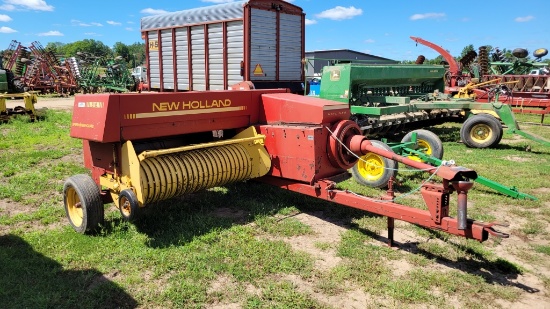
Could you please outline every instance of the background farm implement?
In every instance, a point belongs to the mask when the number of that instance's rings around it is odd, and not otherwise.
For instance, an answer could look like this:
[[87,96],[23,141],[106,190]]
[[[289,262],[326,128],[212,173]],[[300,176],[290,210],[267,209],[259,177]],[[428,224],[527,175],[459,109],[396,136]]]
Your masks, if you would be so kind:
[[38,91],[41,93],[57,93],[63,95],[74,93],[77,87],[74,71],[69,62],[64,60],[60,61],[56,55],[50,51],[46,51],[39,42],[34,42],[28,47],[23,47],[19,42],[13,41],[4,53],[3,60],[3,67],[12,77],[14,86],[10,90],[10,92]]
[[2,59],[3,70],[6,76],[9,93],[22,93],[26,91],[36,91],[42,94],[56,94],[64,96],[80,91],[85,92],[126,92],[135,90],[136,82],[126,64],[121,57],[110,58],[91,55],[84,53],[79,53],[74,57],[60,57],[51,51],[44,49],[40,43],[35,41],[27,47],[16,41],[12,41],[9,47],[4,52]]
[[82,53],[78,53],[76,58],[77,78],[80,92],[85,93],[112,92],[122,92],[135,91],[137,82],[121,57],[109,58]]
[[[528,51],[521,48],[514,49],[510,55],[505,55],[498,47],[489,51],[486,46],[480,46],[478,53],[472,51],[458,61],[453,57],[442,47],[418,37],[410,37],[416,42],[432,48],[441,54],[448,66],[445,92],[455,94],[470,82],[474,84],[483,83],[496,79],[509,86],[508,91],[502,92],[497,100],[511,106],[514,112],[541,115],[541,123],[543,123],[545,115],[550,114],[550,70],[547,63],[541,62],[541,58],[548,54],[548,49],[542,48],[533,51],[534,60],[528,59]],[[495,100],[495,96],[491,91],[491,84],[483,87],[476,87],[471,89],[472,98],[480,102],[491,102]]]
[[[497,147],[501,140],[505,130],[546,146],[550,146],[549,142],[521,130],[510,107],[498,100],[500,93],[507,90],[506,84],[498,83],[491,84],[494,101],[489,103],[477,101],[468,95],[458,97],[445,93],[445,67],[432,65],[369,65],[357,63],[344,63],[324,67],[320,81],[321,85],[319,96],[325,99],[349,104],[351,113],[350,119],[357,123],[363,135],[373,138],[383,139],[385,143],[375,143],[379,148],[392,149],[398,154],[440,166],[443,156],[443,146],[436,134],[426,130],[411,131],[420,128],[425,128],[446,122],[461,122],[460,139],[467,147],[478,148]],[[396,176],[396,167],[391,161],[370,153],[361,158],[351,169],[351,173],[357,182],[370,187],[387,187],[390,180]],[[519,192],[516,188],[507,186],[480,176],[472,180],[514,198],[522,198],[537,199],[530,195]],[[395,139],[404,135],[401,142],[396,144]],[[416,155],[419,151],[423,152],[422,156]]]

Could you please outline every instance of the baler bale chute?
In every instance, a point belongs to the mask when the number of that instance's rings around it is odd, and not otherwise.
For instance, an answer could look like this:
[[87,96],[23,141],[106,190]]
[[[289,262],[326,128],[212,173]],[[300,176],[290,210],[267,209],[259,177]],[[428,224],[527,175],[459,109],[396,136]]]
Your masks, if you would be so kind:
[[[389,242],[393,244],[393,228],[395,219],[481,241],[487,240],[489,234],[501,237],[509,236],[493,229],[494,224],[468,220],[466,194],[472,183],[468,180],[476,177],[476,171],[457,166],[434,167],[396,154],[389,150],[380,148],[363,136],[358,125],[351,120],[348,104],[287,93],[285,89],[172,93],[78,95],[75,98],[71,136],[83,139],[85,166],[91,170],[91,176],[77,175],[69,178],[64,187],[64,204],[70,223],[77,232],[84,233],[97,231],[103,222],[104,203],[115,202],[125,220],[132,220],[140,213],[141,208],[155,202],[226,184],[252,179],[304,194],[388,217]],[[422,210],[395,203],[393,193],[389,190],[383,198],[375,199],[336,189],[337,182],[348,177],[347,169],[351,168],[362,155],[373,153],[418,169],[424,169],[442,178],[442,184],[423,183],[421,191],[428,210]],[[449,217],[450,194],[458,192],[458,218]]]

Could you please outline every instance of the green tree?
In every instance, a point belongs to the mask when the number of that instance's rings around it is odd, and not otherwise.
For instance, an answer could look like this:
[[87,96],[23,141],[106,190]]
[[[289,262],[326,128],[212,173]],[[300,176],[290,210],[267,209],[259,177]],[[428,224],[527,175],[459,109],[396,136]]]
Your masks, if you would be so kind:
[[490,45],[483,45],[485,46],[488,53],[494,52],[493,51],[493,47]]
[[55,54],[60,55],[65,55],[65,52],[66,44],[61,42],[50,42],[46,44],[45,49],[48,50],[52,50]]
[[133,67],[144,64],[145,60],[145,44],[136,42],[130,45],[125,44],[117,41],[113,47],[113,51],[115,56],[119,56],[123,57],[130,67]]
[[140,65],[144,65],[145,63],[145,44],[142,42],[137,42],[128,46],[129,51],[131,56],[135,59],[135,64],[132,64],[133,67]]
[[442,55],[438,55],[436,58],[429,60],[427,60],[423,63],[427,64],[438,65],[446,63],[446,62]]
[[79,52],[86,53],[97,56],[105,56],[109,57],[112,56],[112,50],[106,45],[100,41],[98,41],[91,39],[87,39],[83,40],[70,43],[65,45],[64,55],[67,57],[75,56]]
[[470,44],[463,48],[462,52],[461,53],[460,58],[462,58],[467,55],[470,51],[475,51],[473,44]]
[[113,47],[114,56],[120,56],[127,62],[129,62],[131,59],[130,52],[128,46],[121,42],[116,42]]

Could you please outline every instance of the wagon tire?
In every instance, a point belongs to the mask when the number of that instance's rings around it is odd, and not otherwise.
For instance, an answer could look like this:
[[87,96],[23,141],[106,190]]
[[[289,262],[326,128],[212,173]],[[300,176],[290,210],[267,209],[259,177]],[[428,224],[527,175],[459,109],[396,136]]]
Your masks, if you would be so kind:
[[[434,133],[430,131],[422,129],[418,129],[408,133],[402,138],[401,143],[411,142],[413,133],[416,133],[417,137],[417,143],[418,149],[422,149],[425,154],[436,158],[442,160],[444,152],[442,140]],[[416,156],[412,155],[407,158],[417,161],[422,162],[422,160]]]
[[63,188],[64,204],[65,211],[71,225],[76,232],[83,234],[94,233],[98,231],[104,220],[104,209],[99,188],[90,176],[82,174],[72,176],[66,180]]
[[[387,187],[389,180],[397,175],[397,169],[398,165],[396,161],[386,158],[374,153],[370,152],[360,157],[362,158],[351,168],[351,173],[356,182],[363,185],[376,188],[383,188]],[[380,141],[375,140],[371,140],[372,145],[377,148],[388,151],[392,151],[392,149],[386,144]]]
[[503,133],[503,129],[499,120],[493,116],[488,114],[477,114],[467,119],[463,124],[460,131],[460,135],[461,139],[466,146],[473,148],[485,148],[494,147],[500,143]]

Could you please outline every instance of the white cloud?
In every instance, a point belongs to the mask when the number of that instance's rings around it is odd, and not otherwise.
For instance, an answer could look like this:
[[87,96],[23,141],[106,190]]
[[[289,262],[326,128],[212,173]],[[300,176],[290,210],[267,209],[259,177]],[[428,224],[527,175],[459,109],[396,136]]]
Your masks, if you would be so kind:
[[228,3],[236,1],[234,0],[201,0],[202,2],[217,3]]
[[50,5],[47,4],[46,1],[40,0],[5,0],[3,1],[9,5],[24,7],[22,8],[27,9],[41,11],[53,11],[54,7]]
[[140,12],[144,14],[153,15],[155,15],[167,13],[169,12],[161,9],[146,8],[146,9],[141,10]]
[[333,8],[332,9],[326,10],[315,16],[318,18],[325,18],[333,20],[339,20],[350,19],[356,16],[358,16],[362,14],[362,9],[358,9],[352,6],[348,7],[348,8],[340,6],[337,6]]
[[134,29],[130,27],[126,27],[125,30],[129,31],[133,31]]
[[315,20],[307,19],[306,17],[305,22],[306,27],[308,25],[312,25],[317,23],[317,21]]
[[101,36],[103,35],[93,32],[87,32],[83,34],[85,34],[85,35],[90,36],[94,36],[96,37]]
[[363,42],[367,43],[373,43],[376,41],[373,39],[368,39]]
[[12,20],[12,18],[7,15],[3,14],[0,14],[0,22],[8,22]]
[[117,22],[109,20],[108,22],[107,20],[107,24],[115,26],[118,26],[122,24],[119,22]]
[[11,28],[2,26],[1,28],[0,26],[0,33],[12,33],[17,32],[17,31]]
[[414,20],[431,19],[440,19],[446,17],[446,14],[444,13],[426,13],[422,14],[415,14],[410,17],[410,20],[416,21]]
[[528,15],[530,16],[518,17],[514,19],[517,22],[527,22],[532,20],[536,17]]
[[58,31],[47,31],[49,32],[39,33],[38,36],[64,36],[64,34]]
[[0,10],[9,11],[13,11],[15,10],[15,6],[10,4],[2,4],[4,5],[0,5]]
[[[211,3],[221,4],[224,3],[230,3],[238,1],[239,0],[201,0],[202,2]],[[294,2],[294,0],[283,0],[290,3]]]
[[128,24],[134,24],[134,22],[132,21],[127,21]]
[[79,26],[88,27],[92,25],[88,24],[82,22],[78,20],[73,19],[72,21],[71,19],[71,24],[74,26]]
[[71,19],[71,24],[74,26],[88,27],[95,26],[100,27],[104,26],[102,24],[97,22],[85,23],[79,20],[73,19],[72,21]]

